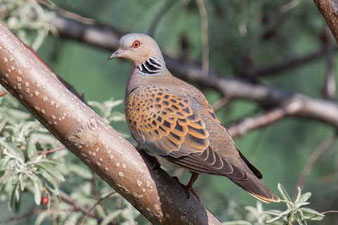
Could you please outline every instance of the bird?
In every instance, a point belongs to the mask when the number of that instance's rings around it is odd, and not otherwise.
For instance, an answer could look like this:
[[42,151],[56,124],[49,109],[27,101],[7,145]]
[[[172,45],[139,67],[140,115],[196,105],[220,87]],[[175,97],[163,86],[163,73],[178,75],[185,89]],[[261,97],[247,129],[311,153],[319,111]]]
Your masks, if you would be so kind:
[[200,173],[224,176],[261,201],[267,203],[280,201],[279,197],[263,184],[261,172],[240,152],[232,138],[218,119],[212,107],[203,93],[193,86],[172,75],[168,69],[159,46],[153,38],[144,33],[129,33],[120,38],[118,49],[110,55],[108,59],[121,58],[131,61],[133,65],[133,70],[129,78],[125,98],[125,114],[127,123],[132,136],[148,154],[161,157],[181,167],[188,169],[192,174],[188,183],[185,187],[188,193],[193,190],[192,186]]

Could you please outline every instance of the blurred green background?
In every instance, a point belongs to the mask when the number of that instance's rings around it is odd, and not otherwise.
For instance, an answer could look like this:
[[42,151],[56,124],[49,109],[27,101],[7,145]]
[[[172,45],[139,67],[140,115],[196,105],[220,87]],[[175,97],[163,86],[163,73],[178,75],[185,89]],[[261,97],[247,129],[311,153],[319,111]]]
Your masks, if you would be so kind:
[[[308,54],[323,47],[325,43],[325,23],[313,1],[281,0],[226,0],[206,1],[209,31],[210,66],[224,76],[237,76],[268,65],[284,62],[291,58]],[[336,132],[329,126],[317,121],[293,118],[286,118],[265,128],[256,130],[236,140],[237,145],[248,159],[261,170],[264,176],[264,183],[276,192],[279,182],[293,195],[298,178],[310,156],[324,140]],[[54,71],[71,84],[90,101],[103,101],[110,98],[123,99],[129,74],[132,68],[129,62],[117,60],[106,61],[110,53],[82,43],[49,35],[38,50],[38,54],[47,62]],[[64,9],[98,21],[104,24],[109,24],[124,32],[148,32],[154,18],[167,2],[161,0],[52,0],[56,5]],[[200,61],[202,56],[201,49],[200,14],[194,1],[184,0],[176,0],[168,7],[154,34],[155,38],[164,52],[175,57],[184,57]],[[311,207],[319,211],[338,209],[338,170],[337,143],[314,164],[309,176],[305,178],[304,191],[312,191]],[[195,189],[201,198],[203,204],[221,220],[227,221],[226,212],[234,201],[240,206],[255,205],[256,200],[223,177],[202,175],[195,185]],[[326,66],[325,56],[318,59],[272,76],[259,78],[259,82],[287,91],[303,93],[312,97],[321,97],[321,90],[325,80]],[[225,126],[246,115],[253,115],[261,109],[253,102],[236,99],[216,113]],[[216,91],[197,86],[204,92],[212,104],[216,103],[222,96]],[[337,224],[338,216],[328,215],[326,219],[315,224]],[[129,133],[125,123],[121,122],[114,127],[124,133]],[[123,112],[122,104],[117,110]]]

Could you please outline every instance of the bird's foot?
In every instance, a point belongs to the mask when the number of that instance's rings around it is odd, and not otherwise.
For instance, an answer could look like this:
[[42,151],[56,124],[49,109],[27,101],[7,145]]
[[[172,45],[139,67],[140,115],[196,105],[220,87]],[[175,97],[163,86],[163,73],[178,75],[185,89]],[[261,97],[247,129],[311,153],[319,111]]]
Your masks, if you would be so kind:
[[189,181],[187,185],[182,184],[176,176],[172,177],[175,180],[182,186],[185,191],[187,199],[191,198],[190,197],[190,192],[194,195],[199,202],[201,202],[200,198],[199,197],[195,191],[192,186],[195,181],[196,181],[198,175],[198,173],[196,177],[193,173],[192,176]]
[[200,198],[199,197],[196,192],[192,186],[185,185],[184,188],[187,196],[187,200],[190,196],[190,192],[194,195],[199,202],[201,202]]

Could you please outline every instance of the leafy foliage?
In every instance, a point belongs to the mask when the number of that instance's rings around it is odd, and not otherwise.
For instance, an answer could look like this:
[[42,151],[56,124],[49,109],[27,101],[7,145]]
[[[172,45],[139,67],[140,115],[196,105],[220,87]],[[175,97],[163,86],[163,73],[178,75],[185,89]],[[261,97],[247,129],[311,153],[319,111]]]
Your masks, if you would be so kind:
[[281,184],[279,183],[278,188],[283,198],[283,202],[286,204],[287,208],[285,211],[275,210],[270,210],[265,212],[273,217],[265,221],[268,223],[272,223],[277,221],[281,221],[285,224],[292,224],[296,222],[300,225],[307,225],[307,221],[315,221],[324,219],[324,214],[318,212],[310,208],[303,207],[310,204],[308,201],[311,196],[311,192],[307,192],[302,195],[300,187],[297,188],[298,192],[296,197],[294,201],[292,201],[289,195]]
[[8,27],[12,30],[16,32],[20,39],[30,46],[35,50],[36,50],[40,47],[44,40],[50,32],[56,33],[55,29],[48,22],[51,18],[55,16],[55,13],[51,11],[45,10],[43,8],[37,1],[33,0],[0,0],[0,20],[5,22]]
[[46,157],[47,154],[46,149],[52,149],[61,145],[58,141],[50,135],[48,131],[41,127],[39,123],[31,118],[30,114],[19,109],[19,105],[11,98],[6,96],[0,99],[2,107],[0,116],[1,126],[0,133],[1,131],[0,144],[1,153],[0,160],[0,169],[3,173],[0,180],[0,188],[2,195],[4,192],[8,194],[8,199],[12,206],[20,200],[20,192],[27,190],[34,193],[34,199],[36,204],[40,204],[42,194],[51,192],[58,195],[58,183],[64,180],[60,167],[62,166],[64,153],[63,151],[53,155],[50,159]]
[[[20,205],[21,195],[31,192],[34,197],[34,201],[37,207],[44,207],[41,201],[42,197],[49,199],[47,208],[38,213],[35,224],[42,224],[46,221],[56,220],[61,224],[76,224],[82,221],[84,216],[88,214],[90,208],[94,206],[93,212],[95,212],[96,217],[90,216],[84,220],[83,224],[109,224],[112,220],[121,222],[121,224],[134,224],[139,216],[138,212],[125,200],[120,195],[116,194],[112,195],[110,201],[115,203],[108,206],[102,203],[96,206],[96,203],[112,189],[102,181],[96,181],[95,176],[80,162],[73,157],[46,129],[41,126],[39,122],[32,118],[30,114],[24,110],[15,99],[8,95],[0,99],[0,200],[9,202],[9,207],[18,209]],[[112,99],[101,103],[92,101],[88,103],[95,107],[107,122],[112,124],[124,120],[124,115],[114,111],[116,106],[122,103],[121,99],[115,101]],[[70,182],[71,179],[76,182],[76,186],[71,187],[63,183],[66,179]],[[81,205],[86,211],[73,210],[77,205]],[[66,194],[63,192],[68,192],[67,197],[59,197]],[[67,202],[67,198],[74,199]]]
[[223,225],[263,225],[267,224],[278,225],[290,225],[295,224],[296,221],[298,225],[307,225],[309,221],[319,221],[324,218],[324,214],[320,213],[313,209],[304,206],[311,204],[308,201],[312,194],[308,192],[303,194],[302,195],[301,190],[298,186],[298,192],[296,197],[293,202],[285,189],[281,184],[278,184],[278,189],[282,197],[281,204],[285,205],[287,209],[283,211],[279,210],[264,210],[261,202],[256,202],[256,207],[248,206],[244,207],[247,212],[244,220],[240,220],[228,222],[223,223]]
[[121,113],[114,110],[115,107],[123,103],[123,100],[116,100],[115,102],[114,98],[110,98],[112,99],[103,102],[91,101],[88,102],[89,105],[95,109],[96,109],[97,113],[104,119],[106,123],[110,124],[114,122],[118,122],[125,121],[125,117],[124,114]]

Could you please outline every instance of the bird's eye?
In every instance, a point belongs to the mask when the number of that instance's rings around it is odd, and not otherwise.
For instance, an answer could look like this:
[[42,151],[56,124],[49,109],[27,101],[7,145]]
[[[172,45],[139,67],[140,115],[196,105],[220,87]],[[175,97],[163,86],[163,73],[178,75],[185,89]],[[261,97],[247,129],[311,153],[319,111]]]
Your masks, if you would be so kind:
[[132,43],[132,48],[137,48],[141,45],[140,41],[137,40]]

